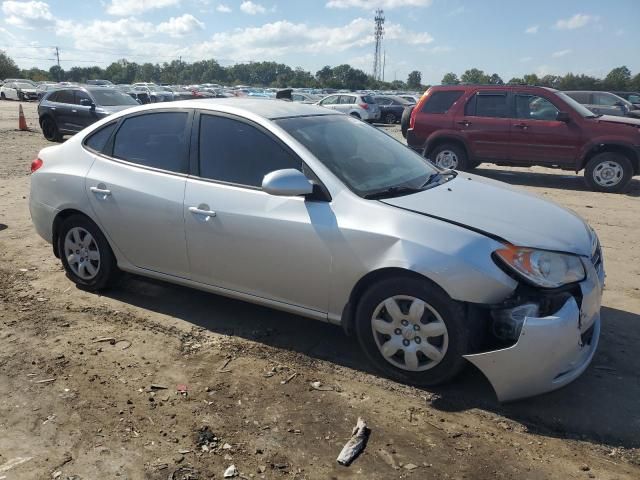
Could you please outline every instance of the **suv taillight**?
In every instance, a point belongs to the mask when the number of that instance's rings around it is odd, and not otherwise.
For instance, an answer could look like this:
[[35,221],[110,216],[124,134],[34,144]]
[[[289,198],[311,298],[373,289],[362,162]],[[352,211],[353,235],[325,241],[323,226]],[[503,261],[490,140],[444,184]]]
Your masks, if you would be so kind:
[[33,173],[43,166],[43,161],[39,158],[38,157],[32,161],[31,164],[31,173]]
[[359,106],[364,109],[367,110],[369,107],[370,106],[366,103],[360,103]]

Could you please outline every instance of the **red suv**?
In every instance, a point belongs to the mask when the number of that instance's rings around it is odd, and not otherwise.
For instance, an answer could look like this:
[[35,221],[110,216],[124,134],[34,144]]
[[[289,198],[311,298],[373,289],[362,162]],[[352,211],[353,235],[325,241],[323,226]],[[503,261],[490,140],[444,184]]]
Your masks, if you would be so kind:
[[502,86],[466,85],[431,87],[412,111],[406,137],[408,145],[441,167],[463,170],[471,169],[484,162],[512,166],[527,166],[538,165],[576,171],[585,170],[585,180],[594,191],[618,192],[624,189],[633,176],[640,174],[640,119],[596,115],[562,92],[550,88],[527,86]]

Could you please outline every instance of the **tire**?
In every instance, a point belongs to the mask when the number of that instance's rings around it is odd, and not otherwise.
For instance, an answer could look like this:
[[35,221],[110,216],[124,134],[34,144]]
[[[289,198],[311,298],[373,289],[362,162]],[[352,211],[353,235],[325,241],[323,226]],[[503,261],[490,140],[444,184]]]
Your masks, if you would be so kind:
[[431,151],[428,157],[433,163],[442,168],[464,171],[470,169],[470,164],[464,149],[457,144],[453,143],[446,143],[439,145]]
[[386,113],[384,117],[384,123],[389,124],[395,124],[397,120],[395,114],[391,113]]
[[623,154],[616,152],[602,152],[590,159],[586,166],[584,173],[584,177],[588,186],[594,191],[613,193],[622,192],[628,185],[634,173],[634,170],[630,160]]
[[56,123],[54,119],[46,115],[40,122],[44,137],[49,141],[54,142],[62,142],[62,135],[59,131]]
[[[63,221],[60,227],[57,242],[57,246],[60,257],[68,278],[76,284],[78,288],[88,291],[97,291],[108,288],[114,284],[120,275],[114,255],[106,239],[96,224],[84,215],[72,215]],[[80,255],[84,261],[78,261],[78,255]],[[73,246],[79,247],[73,252]]]
[[0,99],[2,100],[6,100],[6,96],[4,92],[3,92],[1,93],[0,94]]
[[[391,277],[375,284],[366,291],[359,301],[356,312],[355,331],[360,345],[366,356],[376,368],[392,379],[405,383],[421,386],[435,385],[449,381],[462,371],[467,363],[463,356],[471,351],[472,341],[477,335],[477,328],[473,328],[465,323],[465,311],[461,304],[454,301],[439,287],[426,279],[407,277]],[[412,304],[410,298],[425,302],[424,315],[418,319],[418,314],[405,326],[392,327],[394,322],[387,322],[392,318],[385,305],[391,300],[396,302],[400,313],[406,314]],[[405,347],[409,352],[424,348],[432,352],[434,347],[443,356],[438,360],[429,359],[423,353],[415,354],[417,361],[417,369],[406,363],[404,352]],[[393,354],[387,357],[382,353],[383,347],[388,342],[395,347],[388,350],[392,353],[398,342],[403,346]],[[428,324],[432,333],[439,333],[434,328],[442,329],[442,324],[446,327],[442,336],[425,336]],[[390,331],[387,335],[374,330],[374,319],[379,320],[375,325],[381,325]],[[419,330],[416,330],[416,318],[418,325]]]
[[410,106],[412,107],[408,107],[404,108],[403,113],[401,119],[401,131],[404,138],[408,137],[407,136],[407,132],[409,127],[411,114],[415,106]]

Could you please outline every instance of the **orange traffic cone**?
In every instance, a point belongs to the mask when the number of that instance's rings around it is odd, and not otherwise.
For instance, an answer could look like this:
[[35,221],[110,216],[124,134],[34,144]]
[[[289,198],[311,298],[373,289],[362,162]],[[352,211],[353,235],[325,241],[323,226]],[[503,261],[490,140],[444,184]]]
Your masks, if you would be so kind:
[[24,131],[28,131],[29,129],[27,125],[22,105],[20,103],[19,108],[19,130]]

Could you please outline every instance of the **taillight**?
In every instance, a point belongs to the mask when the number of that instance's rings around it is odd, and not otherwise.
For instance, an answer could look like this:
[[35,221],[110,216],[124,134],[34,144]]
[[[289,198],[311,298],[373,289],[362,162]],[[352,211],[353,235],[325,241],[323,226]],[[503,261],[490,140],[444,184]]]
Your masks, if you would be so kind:
[[416,108],[415,106],[410,115],[409,128],[413,129],[415,125],[415,118],[416,112]]
[[43,166],[43,161],[39,158],[35,158],[31,163],[31,173],[33,173]]
[[359,106],[364,109],[367,110],[369,107],[370,106],[366,103],[360,103]]

